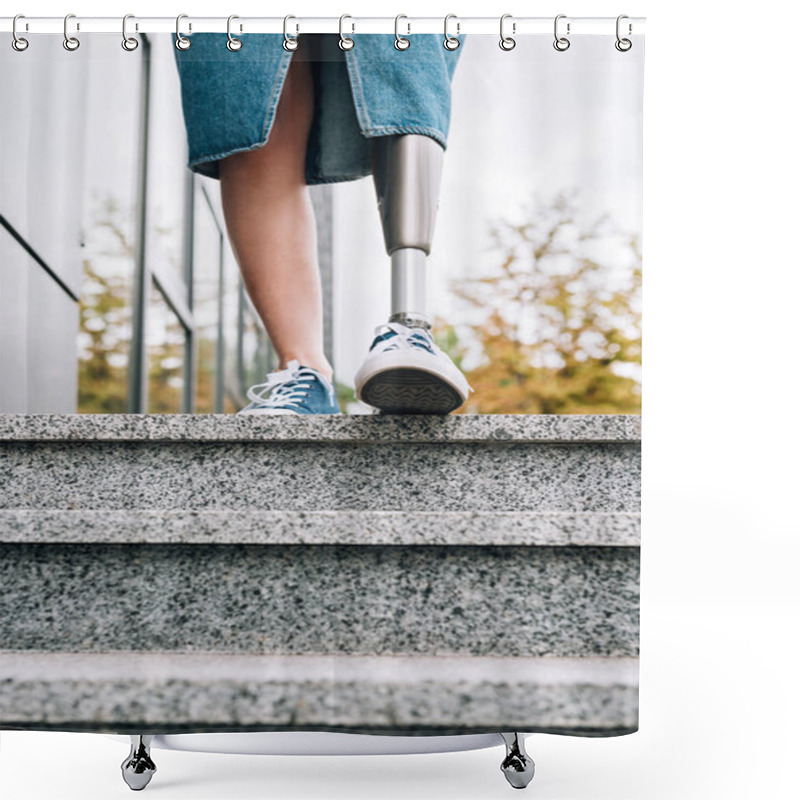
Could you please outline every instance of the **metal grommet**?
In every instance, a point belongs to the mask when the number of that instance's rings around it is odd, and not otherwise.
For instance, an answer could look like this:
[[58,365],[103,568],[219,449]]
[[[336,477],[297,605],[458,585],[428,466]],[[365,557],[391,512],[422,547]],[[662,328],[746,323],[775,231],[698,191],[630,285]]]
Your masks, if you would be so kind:
[[[75,37],[69,35],[68,28],[68,22],[70,18],[75,18],[76,14],[67,14],[64,19],[64,36],[63,47],[70,52],[77,50],[80,45],[80,41]],[[79,30],[79,24],[76,29]]]
[[[180,25],[181,19],[188,18],[188,14],[180,14],[176,19],[176,36],[175,47],[179,50],[183,51],[188,50],[191,46],[191,40],[188,38],[181,35],[180,30]],[[191,24],[189,28],[191,32]]]
[[[622,38],[620,33],[621,23],[622,19],[629,19],[628,15],[620,15],[616,21],[616,37],[615,48],[621,52],[626,52],[630,50],[632,46],[631,40],[627,38]],[[628,34],[632,35],[632,24],[628,22]]]
[[[283,48],[288,51],[293,51],[297,49],[298,45],[298,39],[296,34],[294,37],[288,35],[287,25],[289,19],[296,19],[296,17],[292,15],[287,15],[284,19],[283,33],[284,37]],[[299,25],[296,25],[296,31],[299,31]]]
[[13,37],[12,42],[12,46],[14,50],[21,52],[27,49],[29,45],[28,40],[19,36],[17,32],[17,20],[24,18],[24,15],[18,14],[13,18],[12,29],[12,33]]
[[[458,38],[449,35],[448,30],[448,23],[451,18],[457,18],[456,14],[449,14],[445,16],[444,25],[444,38],[443,45],[447,50],[452,51],[456,50],[460,46],[460,42]],[[460,34],[460,22],[457,22],[456,29],[456,35]]]
[[[407,19],[407,15],[401,14],[396,16],[395,21],[395,40],[394,45],[396,49],[402,51],[407,50],[410,46],[410,39],[399,36],[399,20],[403,18]],[[411,33],[410,23],[407,23],[407,34]]]
[[128,14],[123,17],[122,26],[122,40],[121,45],[123,49],[129,52],[135,51],[139,45],[139,40],[127,34],[127,21],[135,16],[131,14]]
[[[499,47],[505,51],[513,50],[516,45],[516,41],[512,37],[504,35],[504,23],[507,18],[512,18],[512,14],[504,14],[500,19],[500,38]],[[515,23],[512,23],[512,33],[516,33]]]
[[[340,38],[338,44],[341,50],[345,51],[353,49],[355,43],[353,39],[349,37],[345,37],[343,31],[343,23],[346,18],[352,19],[351,15],[347,14],[343,14],[340,18],[339,23],[339,34]],[[355,27],[354,22],[351,26],[351,32],[354,32]]]
[[[554,41],[553,45],[556,50],[560,52],[563,52],[569,49],[571,42],[564,36],[559,36],[559,21],[562,19],[567,19],[567,15],[560,14],[555,17],[554,24]],[[571,26],[569,22],[567,22],[566,29],[566,34],[569,35],[571,31]]]
[[[233,36],[231,32],[231,21],[240,18],[236,15],[232,15],[228,17],[227,26],[227,35],[228,39],[226,46],[229,51],[234,52],[240,51],[243,45],[242,40]],[[240,30],[241,32],[241,25]]]

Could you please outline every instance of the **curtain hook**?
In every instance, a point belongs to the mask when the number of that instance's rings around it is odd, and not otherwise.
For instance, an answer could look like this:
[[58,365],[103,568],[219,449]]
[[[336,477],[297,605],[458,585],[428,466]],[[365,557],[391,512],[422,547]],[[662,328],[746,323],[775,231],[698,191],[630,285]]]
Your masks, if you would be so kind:
[[[340,18],[339,23],[339,34],[340,38],[338,44],[341,50],[345,51],[353,49],[355,43],[353,39],[349,37],[345,37],[343,33],[343,23],[346,18],[352,19],[351,15],[347,14],[343,14]],[[355,29],[355,25],[351,22],[351,34]]]
[[[395,21],[395,40],[394,45],[397,50],[407,50],[410,46],[410,39],[399,36],[399,20],[403,18],[407,19],[407,15],[401,14],[396,16]],[[407,34],[411,33],[410,23],[407,23]]]
[[29,45],[28,40],[19,36],[17,32],[17,19],[25,19],[24,15],[18,14],[13,18],[12,29],[12,36],[13,34],[12,45],[13,49],[19,52],[26,50]]
[[[238,15],[232,15],[228,17],[227,26],[227,35],[228,39],[226,46],[229,51],[234,52],[240,51],[243,45],[242,40],[233,36],[231,32],[231,24],[233,19],[239,19]],[[241,32],[241,25],[240,30]]]
[[176,20],[176,36],[175,47],[179,50],[183,51],[188,50],[191,46],[191,40],[188,38],[181,35],[180,26],[181,19],[189,18],[187,14],[179,14]]
[[[630,50],[632,46],[632,42],[630,39],[621,37],[621,20],[630,18],[626,15],[620,15],[616,21],[616,37],[615,48],[621,52],[626,52]],[[628,26],[628,35],[632,35],[632,25],[629,21]]]
[[[298,42],[297,35],[293,36],[289,36],[287,27],[288,25],[288,20],[292,19],[296,19],[296,17],[292,15],[287,15],[284,19],[283,31],[284,39],[283,46],[285,50],[290,51],[296,50],[298,46]],[[299,25],[296,25],[296,31],[299,32]]]
[[[512,18],[512,14],[504,14],[500,19],[500,38],[499,47],[505,51],[513,50],[516,45],[515,39],[510,36],[506,36],[504,33],[504,23],[507,18]],[[516,26],[515,22],[512,22],[512,33],[516,33]]]
[[[74,14],[67,14],[64,19],[64,36],[63,47],[70,52],[77,50],[80,45],[80,41],[75,37],[69,35],[68,28],[68,20],[77,16]],[[76,30],[79,30],[79,24],[76,24]]]
[[[451,51],[455,50],[459,47],[460,43],[459,39],[455,36],[450,36],[448,32],[448,23],[451,18],[457,19],[457,15],[453,14],[447,14],[444,20],[444,40],[443,44],[446,49]],[[457,22],[456,29],[456,35],[460,34],[460,22]]]
[[[560,52],[563,52],[569,49],[571,42],[564,36],[559,36],[559,21],[562,19],[567,19],[567,15],[560,14],[555,17],[554,24],[554,37],[555,37],[553,45],[556,50]],[[571,31],[571,26],[569,20],[566,25],[566,35],[568,36]]]
[[128,36],[127,31],[127,22],[129,19],[136,18],[131,14],[127,14],[123,17],[122,26],[122,40],[121,45],[123,49],[129,52],[135,51],[139,45],[138,39],[132,36]]

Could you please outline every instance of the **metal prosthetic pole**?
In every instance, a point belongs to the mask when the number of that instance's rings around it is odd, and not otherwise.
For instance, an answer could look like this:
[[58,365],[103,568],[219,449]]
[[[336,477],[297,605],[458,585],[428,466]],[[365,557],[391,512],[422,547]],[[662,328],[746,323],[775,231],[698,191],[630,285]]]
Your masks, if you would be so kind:
[[372,147],[373,175],[387,253],[391,256],[392,274],[391,322],[399,322],[410,327],[431,328],[431,319],[427,313],[426,298],[426,259],[430,252],[438,204],[444,150],[439,143],[429,136],[416,134],[401,134],[374,138]]

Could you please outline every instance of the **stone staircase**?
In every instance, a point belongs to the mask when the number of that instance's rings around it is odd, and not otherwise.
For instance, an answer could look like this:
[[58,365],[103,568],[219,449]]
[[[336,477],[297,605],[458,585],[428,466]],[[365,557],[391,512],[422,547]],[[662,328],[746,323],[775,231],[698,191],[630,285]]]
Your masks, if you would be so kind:
[[2,727],[23,729],[142,733],[245,731],[331,731],[418,736],[517,731],[616,736],[637,729],[640,444],[638,416],[447,416],[240,417],[233,415],[0,415],[2,575]]

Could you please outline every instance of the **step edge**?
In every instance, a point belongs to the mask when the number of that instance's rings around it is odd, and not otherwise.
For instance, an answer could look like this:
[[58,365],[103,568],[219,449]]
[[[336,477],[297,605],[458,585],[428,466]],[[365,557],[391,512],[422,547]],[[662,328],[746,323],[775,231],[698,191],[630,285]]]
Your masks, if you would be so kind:
[[208,442],[347,442],[367,444],[398,442],[480,442],[497,444],[521,442],[554,443],[638,443],[641,439],[641,417],[637,415],[584,415],[484,414],[436,416],[389,415],[316,415],[265,417],[224,414],[0,414],[0,442],[56,442],[60,441],[115,442],[170,442],[185,441]]
[[[630,656],[609,657],[593,656],[552,657],[546,656],[470,656],[455,654],[432,656],[406,655],[334,655],[234,654],[202,652],[153,652],[125,651],[94,653],[39,651],[19,651],[3,649],[0,653],[2,664],[2,679],[7,688],[16,682],[49,681],[54,669],[58,680],[67,682],[95,677],[108,680],[171,681],[189,677],[198,680],[264,681],[268,683],[293,683],[314,681],[382,683],[402,677],[401,683],[458,683],[464,681],[489,684],[532,683],[539,685],[557,685],[638,686],[639,658]],[[288,677],[275,680],[269,677],[270,671],[279,671]]]

